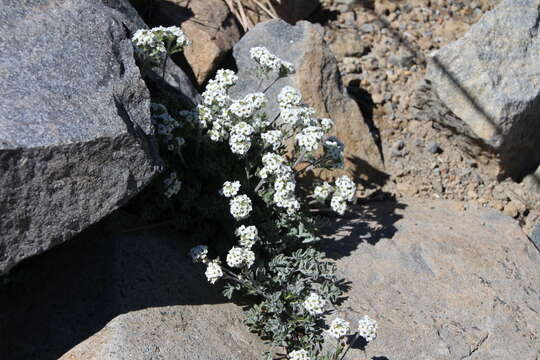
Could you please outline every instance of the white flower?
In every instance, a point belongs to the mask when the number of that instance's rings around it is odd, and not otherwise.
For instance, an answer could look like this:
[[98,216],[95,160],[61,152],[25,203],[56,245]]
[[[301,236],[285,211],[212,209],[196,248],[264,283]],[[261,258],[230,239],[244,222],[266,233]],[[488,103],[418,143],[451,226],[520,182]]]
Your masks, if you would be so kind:
[[215,261],[209,263],[205,272],[208,281],[212,284],[213,284],[223,276],[223,272],[221,266]]
[[262,160],[263,168],[259,172],[258,176],[263,179],[265,179],[270,175],[280,173],[287,173],[291,172],[292,174],[292,169],[284,164],[286,160],[282,156],[275,153],[267,153],[263,155]]
[[237,82],[238,78],[234,71],[225,69],[219,69],[216,74],[216,75],[214,79],[222,86],[226,88],[233,86]]
[[245,136],[249,136],[253,134],[254,130],[252,126],[245,122],[239,122],[232,127],[231,132],[236,134],[240,134]]
[[329,197],[333,190],[333,188],[329,183],[325,182],[321,185],[319,185],[315,187],[314,191],[314,195],[315,197],[318,201],[323,202]]
[[251,248],[254,244],[256,241],[258,237],[258,231],[256,227],[252,225],[250,226],[241,225],[241,226],[236,229],[235,233],[240,239],[239,241],[240,245],[246,248]]
[[[183,47],[190,44],[190,43],[181,29],[175,26],[169,27],[160,26],[149,30],[147,29],[141,29],[136,31],[132,37],[132,41],[135,46],[138,53],[146,55],[152,60],[156,62],[159,62],[163,60],[167,54],[167,50],[171,54],[182,51]],[[165,43],[168,43],[169,49],[166,48]]]
[[296,89],[290,86],[284,86],[278,95],[278,101],[280,108],[286,108],[296,106],[300,106],[302,99],[301,93]]
[[374,319],[370,319],[366,314],[363,319],[359,320],[358,327],[358,329],[359,335],[363,337],[368,343],[372,341],[376,338],[377,327],[377,323]]
[[263,94],[265,93],[257,92],[259,93],[255,93],[249,94],[244,97],[244,101],[251,103],[251,104],[255,110],[260,110],[267,104],[267,100],[265,95]]
[[229,143],[231,150],[231,152],[240,155],[245,155],[249,150],[251,146],[251,140],[249,136],[245,136],[245,135],[237,133],[231,133],[230,137],[229,138]]
[[266,144],[272,146],[273,150],[276,151],[281,145],[281,141],[283,137],[283,133],[279,130],[271,130],[261,134],[261,137]]
[[228,198],[231,197],[236,196],[240,188],[240,183],[239,181],[235,181],[231,182],[230,181],[226,181],[223,185],[222,189],[220,192],[222,195]]
[[220,81],[215,79],[211,79],[208,83],[205,90],[201,95],[203,99],[203,104],[207,106],[216,106],[220,108],[228,106],[231,101],[227,93],[227,87]]
[[243,249],[238,247],[233,247],[228,253],[226,259],[227,263],[230,267],[239,268],[243,265],[244,260],[243,255]]
[[337,195],[334,195],[331,200],[330,205],[333,210],[342,216],[345,212],[347,207],[346,202],[343,198]]
[[352,201],[354,198],[356,190],[356,184],[346,175],[339,177],[335,182],[335,195],[340,197],[345,200]]
[[323,313],[324,311],[325,301],[321,296],[314,292],[311,292],[310,294],[303,303],[303,306],[309,314],[314,315],[319,315]]
[[280,116],[284,123],[292,125],[299,124],[303,124],[309,126],[313,125],[312,122],[312,117],[315,113],[315,111],[312,107],[303,106],[301,107],[289,107],[281,108]]
[[283,61],[274,55],[269,52],[265,47],[255,47],[250,49],[250,57],[259,64],[261,69],[263,73],[267,73],[271,71],[277,72],[281,75],[285,75],[290,74],[295,72],[294,67],[291,63]]
[[331,166],[339,168],[343,168],[344,164],[344,144],[335,137],[330,137],[323,143],[325,156],[332,162]]
[[254,252],[249,249],[237,247],[233,247],[227,254],[227,263],[230,267],[239,268],[244,267],[242,266],[247,266],[248,268],[252,266],[255,260],[255,256]]
[[248,217],[252,210],[252,203],[250,199],[247,195],[238,195],[230,200],[230,211],[232,215],[236,220],[240,220]]
[[349,322],[339,318],[335,318],[332,322],[328,330],[327,331],[331,336],[337,339],[338,339],[348,334],[350,330],[350,326]]
[[301,350],[292,351],[289,355],[289,359],[292,360],[311,360],[309,356],[307,351],[303,349],[299,349]]
[[164,184],[166,188],[164,195],[169,198],[170,198],[174,195],[175,195],[180,191],[182,186],[182,182],[181,181],[177,179],[177,175],[176,172],[171,172],[171,173],[168,178],[164,179]]
[[193,262],[195,263],[200,262],[206,263],[208,260],[207,256],[208,252],[208,247],[204,245],[198,245],[194,247],[189,251],[190,258],[191,257]]
[[245,248],[243,248],[243,254],[244,262],[245,266],[249,268],[254,264],[255,260],[255,254],[252,250]]
[[248,118],[252,115],[255,110],[255,109],[252,103],[244,100],[240,100],[234,100],[230,106],[229,111],[236,116],[240,118]]
[[331,130],[334,124],[334,123],[331,119],[325,118],[321,118],[320,121],[321,126],[325,132],[327,132]]
[[304,128],[300,133],[296,135],[296,139],[298,144],[303,150],[308,151],[312,151],[316,149],[319,145],[319,143],[323,137],[324,133],[320,127],[316,126],[309,126]]

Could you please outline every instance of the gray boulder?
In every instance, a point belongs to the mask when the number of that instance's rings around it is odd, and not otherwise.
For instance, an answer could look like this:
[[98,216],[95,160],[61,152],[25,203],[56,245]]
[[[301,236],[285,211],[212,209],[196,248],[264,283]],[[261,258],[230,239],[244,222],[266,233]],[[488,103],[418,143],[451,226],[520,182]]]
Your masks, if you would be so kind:
[[[378,320],[378,338],[366,347],[368,359],[409,360],[484,359],[499,360],[540,358],[540,254],[513,219],[493,210],[471,207],[464,211],[461,204],[444,201],[408,202],[402,204],[382,203],[364,207],[357,219],[344,221],[340,226],[327,252],[330,257],[335,258],[341,275],[352,282],[340,315],[354,322],[365,314]],[[358,349],[350,351],[350,359],[359,359],[363,356]]]
[[[300,90],[306,103],[315,109],[318,117],[327,117],[333,119],[335,123],[334,134],[345,143],[346,168],[352,173],[359,174],[369,173],[370,169],[384,170],[381,154],[368,125],[365,121],[358,105],[348,94],[342,83],[335,58],[324,40],[322,27],[302,20],[293,26],[282,20],[271,20],[257,25],[252,29],[235,45],[233,53],[238,69],[239,82],[232,90],[233,95],[239,97],[251,92],[261,91],[267,89],[268,104],[267,113],[271,119],[280,112],[276,97],[285,85],[292,86]],[[250,58],[249,52],[251,47],[263,46],[282,59],[295,65],[296,71],[294,75],[277,80],[271,77],[261,82],[254,71],[256,63]]]
[[132,20],[98,0],[47,1],[43,0],[13,1],[7,0],[0,6],[0,40],[3,49],[0,56],[0,162],[0,275],[25,258],[42,252],[66,240],[111,212],[137,193],[154,177],[161,163],[155,144],[149,110],[150,96],[134,60],[132,45],[129,39]]
[[540,140],[540,77],[538,55],[540,51],[540,38],[538,30],[538,20],[540,16],[540,0],[504,0],[495,9],[489,12],[459,40],[446,46],[433,55],[429,62],[426,79],[430,81],[438,99],[460,119],[460,124],[452,117],[435,118],[465,134],[479,139],[485,144],[499,153],[501,160],[501,176],[510,176],[517,178],[536,168],[540,162],[540,149],[537,145]]

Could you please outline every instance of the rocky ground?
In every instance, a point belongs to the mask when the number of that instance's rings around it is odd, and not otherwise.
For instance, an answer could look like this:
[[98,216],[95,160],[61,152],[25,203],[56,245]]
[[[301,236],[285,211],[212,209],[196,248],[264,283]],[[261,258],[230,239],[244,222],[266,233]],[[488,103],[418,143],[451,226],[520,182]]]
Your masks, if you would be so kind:
[[329,19],[325,24],[326,38],[338,60],[344,83],[352,94],[359,99],[365,117],[372,120],[376,128],[384,156],[386,172],[392,176],[383,189],[399,197],[440,198],[462,201],[472,201],[502,211],[508,215],[518,219],[529,234],[540,217],[534,189],[526,182],[521,185],[511,181],[498,182],[497,177],[498,166],[496,157],[472,143],[457,136],[450,130],[423,115],[417,90],[426,73],[426,59],[430,53],[459,38],[487,11],[493,8],[497,1],[452,1],[438,0],[378,1],[372,6],[352,5],[343,0],[329,0],[324,3]]

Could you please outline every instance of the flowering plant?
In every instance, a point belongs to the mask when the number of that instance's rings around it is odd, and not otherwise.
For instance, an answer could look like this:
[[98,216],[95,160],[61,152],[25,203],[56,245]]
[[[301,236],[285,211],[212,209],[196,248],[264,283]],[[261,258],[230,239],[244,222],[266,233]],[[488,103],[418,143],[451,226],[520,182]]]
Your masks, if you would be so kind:
[[[205,88],[200,105],[193,109],[176,109],[174,102],[165,104],[153,104],[151,109],[157,128],[163,154],[169,169],[163,180],[164,195],[179,213],[189,214],[191,222],[217,225],[220,229],[213,234],[200,234],[202,244],[192,248],[189,254],[194,262],[204,264],[206,278],[212,284],[223,281],[223,292],[226,297],[243,296],[249,299],[245,323],[272,347],[284,349],[289,359],[338,359],[344,348],[343,340],[350,330],[345,320],[335,319],[327,332],[338,340],[338,345],[330,355],[323,355],[324,316],[330,313],[343,295],[343,282],[335,275],[335,268],[315,246],[324,219],[313,215],[310,210],[314,202],[327,203],[337,214],[344,214],[348,204],[355,200],[356,184],[345,174],[331,183],[321,182],[310,192],[300,188],[299,181],[306,171],[318,168],[342,168],[344,144],[329,134],[333,126],[332,119],[316,118],[314,109],[304,104],[300,92],[287,85],[278,94],[279,114],[269,119],[265,110],[267,104],[266,89],[233,100],[228,91],[239,81],[234,71],[221,69]],[[169,54],[179,50],[188,43],[180,29],[159,28],[137,32],[132,40],[140,53],[153,61],[165,61]],[[263,47],[251,48],[250,54],[261,77],[285,77],[295,72],[293,65],[276,57]],[[364,326],[358,334],[367,340],[371,334]],[[270,360],[275,355],[273,349],[265,354]],[[170,115],[177,112],[177,119]],[[182,216],[181,222],[189,222]],[[219,241],[211,241],[219,235]]]

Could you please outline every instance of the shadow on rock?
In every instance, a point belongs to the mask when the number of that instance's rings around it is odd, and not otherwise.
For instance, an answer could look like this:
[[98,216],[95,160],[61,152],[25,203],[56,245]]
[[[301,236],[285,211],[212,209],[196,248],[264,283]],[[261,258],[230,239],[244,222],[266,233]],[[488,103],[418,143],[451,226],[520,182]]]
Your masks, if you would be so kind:
[[325,248],[325,252],[328,257],[336,260],[350,255],[363,243],[374,245],[383,239],[391,239],[397,230],[394,224],[403,217],[395,212],[398,209],[403,209],[407,206],[392,199],[387,201],[373,202],[363,205],[357,206],[352,215],[338,220],[332,223],[325,231],[327,242]]
[[178,236],[166,230],[160,231],[111,234],[101,223],[81,233],[77,238],[42,255],[23,262],[7,277],[0,279],[0,309],[0,353],[9,355],[9,359],[56,359],[69,350],[101,329],[112,319],[119,315],[142,309],[175,305],[192,305],[225,303],[225,299],[207,283],[201,270],[191,263],[186,254],[191,244],[179,241]]

